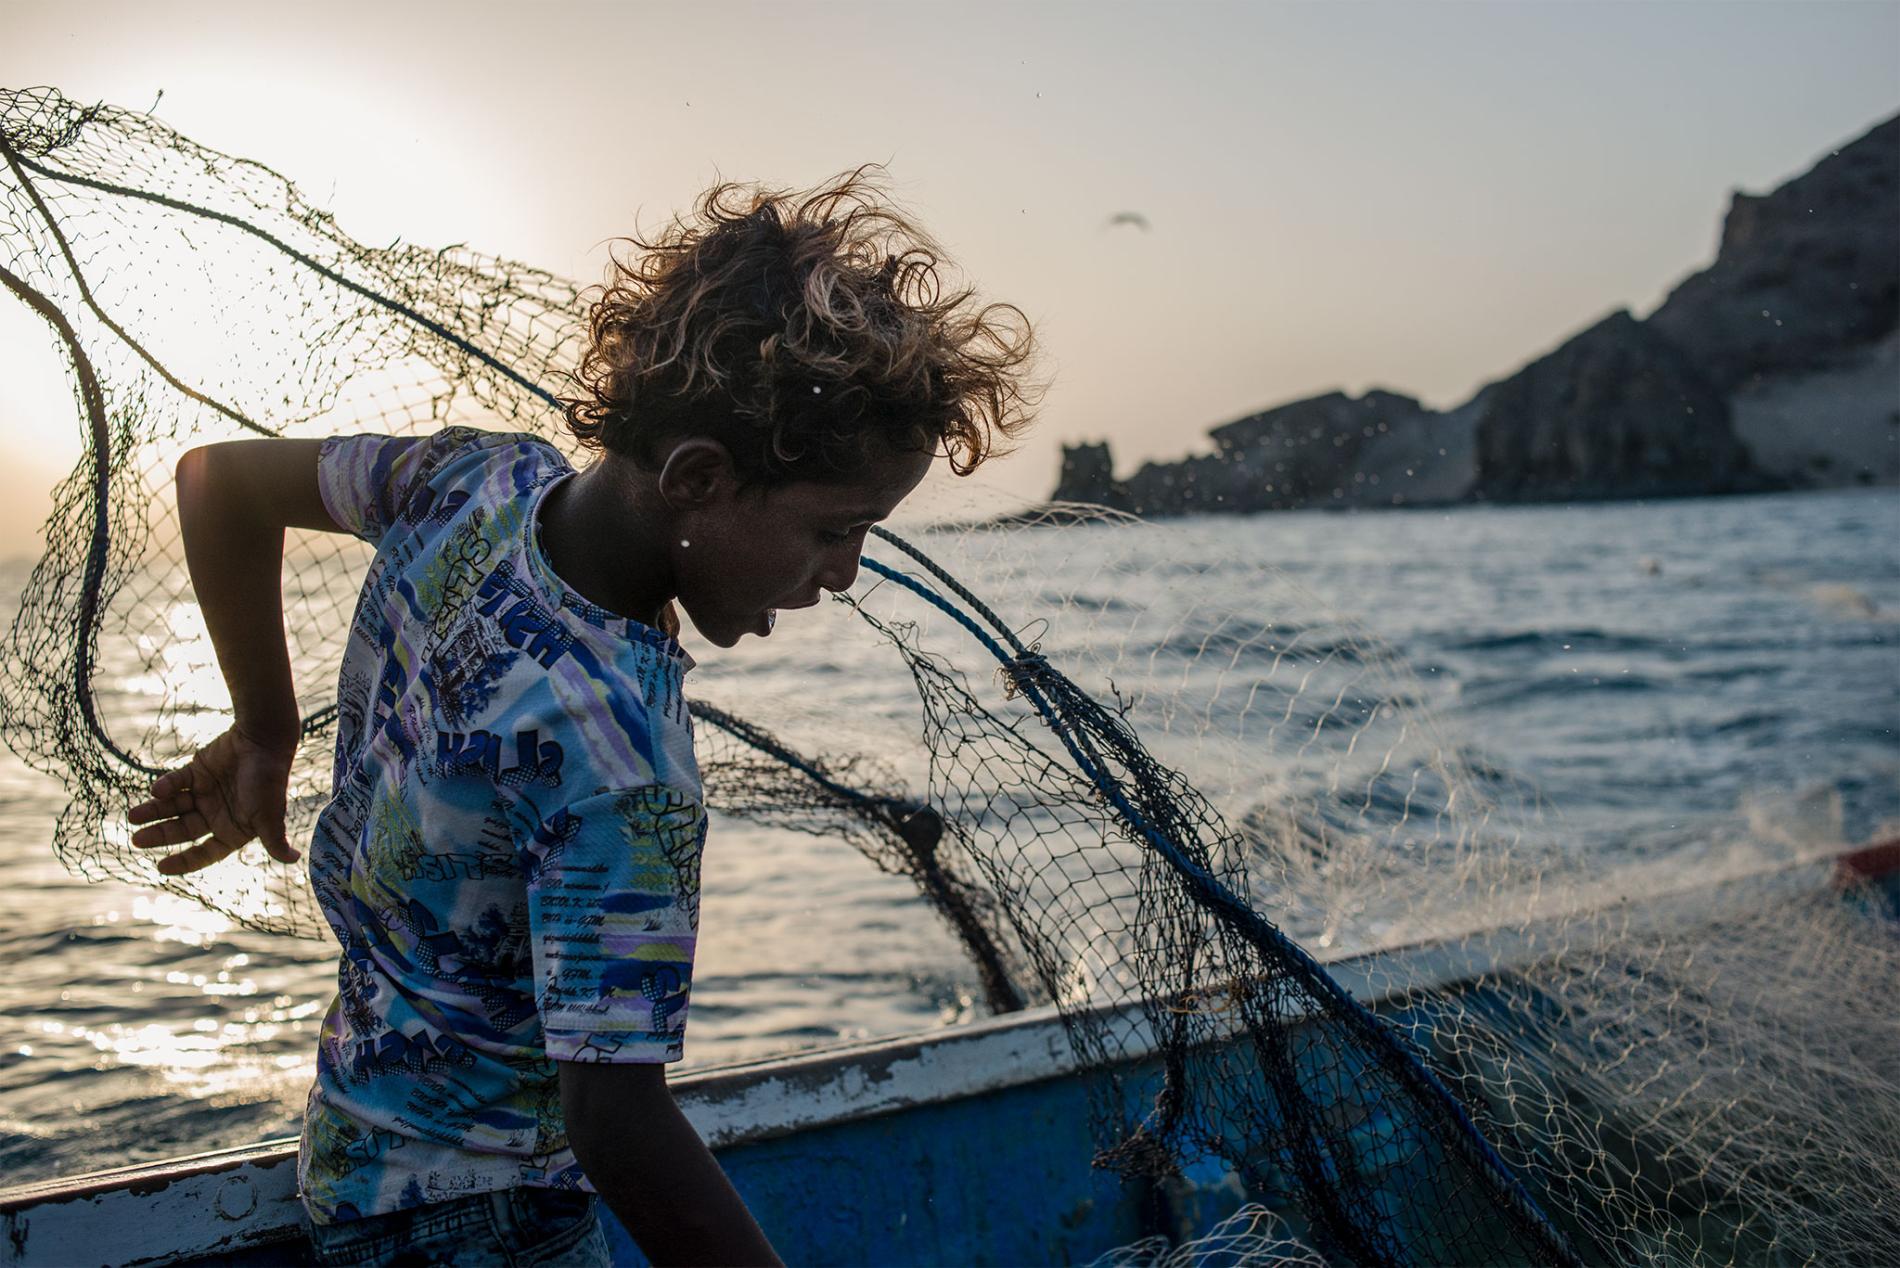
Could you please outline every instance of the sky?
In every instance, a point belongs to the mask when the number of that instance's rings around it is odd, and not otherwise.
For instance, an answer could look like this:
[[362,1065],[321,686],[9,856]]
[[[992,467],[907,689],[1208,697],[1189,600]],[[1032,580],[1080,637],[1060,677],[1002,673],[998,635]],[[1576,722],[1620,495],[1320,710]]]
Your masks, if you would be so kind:
[[[54,86],[72,98],[146,110],[202,145],[274,167],[363,242],[467,245],[593,283],[601,279],[611,238],[668,216],[719,176],[803,188],[868,160],[887,164],[894,188],[984,295],[1021,306],[1038,328],[1048,388],[1037,427],[1018,453],[976,477],[1033,497],[1053,487],[1061,443],[1109,439],[1120,469],[1207,449],[1206,430],[1246,413],[1325,391],[1388,388],[1449,408],[1618,307],[1646,316],[1682,276],[1710,262],[1732,191],[1765,192],[1900,108],[1900,3],[1771,3],[876,3],[326,3],[322,5],[0,1],[0,87]],[[31,553],[53,481],[77,460],[79,421],[46,326],[0,294],[0,557]],[[1119,212],[1138,212],[1152,228],[1109,224]]]

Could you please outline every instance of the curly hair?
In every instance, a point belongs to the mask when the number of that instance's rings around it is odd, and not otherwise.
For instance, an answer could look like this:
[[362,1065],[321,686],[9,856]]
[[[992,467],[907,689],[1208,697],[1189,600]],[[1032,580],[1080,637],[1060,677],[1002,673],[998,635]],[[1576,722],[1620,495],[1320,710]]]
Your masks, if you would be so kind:
[[569,428],[584,446],[625,455],[651,470],[664,460],[666,441],[708,436],[726,445],[743,480],[766,484],[850,477],[872,456],[874,442],[898,451],[942,453],[961,476],[999,453],[1030,424],[1036,393],[1026,374],[1034,352],[1033,332],[1022,310],[1004,303],[977,304],[970,289],[945,292],[939,274],[941,250],[884,197],[882,168],[868,164],[810,191],[777,191],[722,181],[651,239],[623,238],[641,252],[631,263],[614,256],[607,283],[589,312],[590,341],[576,377],[584,394],[563,401]]

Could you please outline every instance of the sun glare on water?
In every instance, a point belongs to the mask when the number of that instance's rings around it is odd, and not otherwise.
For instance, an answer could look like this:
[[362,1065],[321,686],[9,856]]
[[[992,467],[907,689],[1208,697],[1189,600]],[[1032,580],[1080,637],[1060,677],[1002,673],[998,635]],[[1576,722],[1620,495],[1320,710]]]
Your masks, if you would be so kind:
[[169,636],[154,648],[148,639],[140,638],[141,651],[150,657],[147,670],[121,678],[119,687],[134,698],[150,703],[151,713],[163,717],[171,738],[183,753],[192,752],[206,744],[231,726],[232,702],[200,609],[197,603],[186,601],[171,604],[164,617]]

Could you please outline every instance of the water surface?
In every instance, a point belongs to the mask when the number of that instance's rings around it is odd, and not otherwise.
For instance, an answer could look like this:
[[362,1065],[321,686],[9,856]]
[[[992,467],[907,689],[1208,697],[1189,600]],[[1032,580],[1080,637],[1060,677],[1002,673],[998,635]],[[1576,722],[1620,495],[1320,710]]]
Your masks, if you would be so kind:
[[[1234,564],[1189,570],[1214,603],[1268,562],[1333,609],[1351,615],[1386,643],[1450,744],[1512,785],[1535,789],[1546,807],[1540,830],[1604,870],[1663,854],[1687,870],[1741,842],[1861,840],[1900,812],[1900,496],[1878,490],[1640,504],[1420,510],[1351,515],[1302,512],[1146,526],[1042,530],[1024,539],[1051,594],[1085,590],[1092,550],[1196,549]],[[0,1177],[16,1182],[294,1135],[314,1064],[315,1030],[333,992],[333,942],[257,934],[163,892],[69,876],[47,848],[63,799],[59,782],[0,753],[0,1016]],[[687,1064],[698,1065],[951,1022],[978,1013],[976,976],[905,880],[882,874],[837,841],[718,822],[709,845]],[[825,709],[914,719],[906,677],[813,637],[800,642],[794,613],[770,645],[724,662],[707,650],[700,675],[720,702],[741,711],[743,697],[803,696]],[[1183,601],[1162,568],[1148,575],[1154,592],[1107,595],[1102,608]],[[1230,674],[1263,649],[1238,646]],[[0,577],[17,596],[23,568]]]

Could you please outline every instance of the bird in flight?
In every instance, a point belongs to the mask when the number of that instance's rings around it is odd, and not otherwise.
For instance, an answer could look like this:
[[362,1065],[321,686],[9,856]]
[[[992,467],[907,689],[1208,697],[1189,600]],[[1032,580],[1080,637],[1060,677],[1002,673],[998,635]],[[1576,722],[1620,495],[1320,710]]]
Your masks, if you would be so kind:
[[1143,214],[1133,211],[1122,211],[1111,216],[1105,223],[1104,228],[1112,228],[1122,225],[1128,225],[1138,228],[1144,232],[1150,231],[1152,227],[1148,219]]

